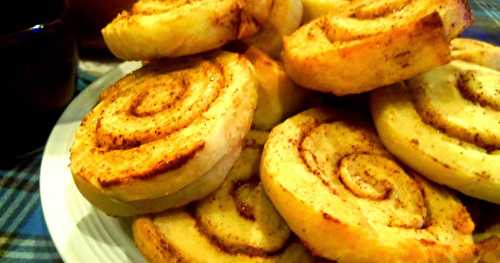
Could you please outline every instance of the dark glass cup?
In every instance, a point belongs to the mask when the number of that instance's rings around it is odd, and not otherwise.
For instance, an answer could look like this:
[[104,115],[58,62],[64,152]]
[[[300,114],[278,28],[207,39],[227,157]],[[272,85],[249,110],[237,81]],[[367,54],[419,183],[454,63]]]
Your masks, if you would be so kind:
[[113,18],[117,16],[120,11],[130,9],[133,4],[136,0],[68,0],[70,11],[73,18],[74,18],[78,44],[81,52],[85,55],[95,55],[100,53],[102,55],[111,55],[107,49],[101,34],[101,29],[111,22]]
[[9,21],[0,33],[0,55],[3,66],[0,74],[3,84],[0,88],[0,113],[2,114],[0,132],[0,157],[3,161],[16,158],[43,146],[46,141],[51,129],[62,112],[74,95],[77,60],[76,46],[64,0],[47,0],[45,1],[29,1],[24,7],[20,4],[16,4],[9,9],[13,12],[19,11],[19,15],[13,20]]

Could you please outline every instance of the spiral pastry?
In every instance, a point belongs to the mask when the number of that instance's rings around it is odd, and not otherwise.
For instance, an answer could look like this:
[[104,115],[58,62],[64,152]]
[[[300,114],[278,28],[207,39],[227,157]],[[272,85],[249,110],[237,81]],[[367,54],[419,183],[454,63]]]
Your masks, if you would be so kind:
[[114,55],[122,59],[147,60],[162,57],[175,57],[193,54],[217,48],[232,40],[246,38],[256,33],[267,20],[272,7],[273,0],[139,0],[130,11],[123,11],[110,23],[102,31],[103,37],[107,46]]
[[451,54],[452,60],[461,60],[488,67],[493,69],[500,70],[500,47],[495,46],[478,40],[461,38],[456,38],[451,41]]
[[296,115],[273,129],[265,146],[261,163],[261,179],[265,190],[274,205],[293,231],[314,254],[340,262],[371,262],[379,257],[385,262],[470,262],[474,257],[474,246],[471,233],[474,225],[465,207],[446,189],[431,184],[415,173],[398,164],[380,143],[374,131],[366,122],[359,120],[351,113],[322,108],[315,108]]
[[300,85],[308,88],[339,95],[356,94],[407,79],[417,74],[449,62],[449,40],[459,34],[472,20],[468,6],[461,0],[403,0],[379,1],[353,1],[353,7],[339,13],[332,13],[314,20],[300,28],[284,40],[284,49],[282,55],[285,67],[291,78]]
[[295,85],[289,78],[280,64],[269,57],[257,48],[251,47],[243,54],[251,61],[254,70],[255,76],[259,84],[258,93],[258,102],[253,122],[253,127],[260,130],[269,130],[290,115],[298,111],[305,101],[307,94],[305,90]]
[[138,218],[133,224],[133,231],[135,242],[143,254],[152,262],[301,262],[311,262],[311,257],[302,245],[295,242],[287,225],[274,209],[262,190],[258,174],[261,150],[267,137],[267,132],[251,131],[247,137],[245,145],[241,155],[232,168],[227,178],[219,189],[208,197],[189,207],[179,210],[168,211],[154,216]]
[[220,185],[240,152],[242,140],[250,127],[257,101],[256,85],[249,62],[242,56],[232,53],[222,52],[195,58],[185,58],[182,63],[151,62],[144,67],[120,80],[103,95],[102,99],[84,119],[76,133],[74,143],[71,149],[71,170],[76,184],[83,195],[94,205],[109,214],[117,216],[127,216],[161,211],[168,208],[176,207],[206,196]]
[[385,146],[402,161],[432,180],[450,187],[474,197],[500,204],[500,111],[500,72],[494,69],[463,61],[457,60],[411,79],[406,84],[399,84],[376,91],[372,96],[372,113],[380,136]]
[[303,10],[301,0],[274,0],[273,5],[268,20],[262,25],[262,29],[256,34],[248,39],[245,39],[244,42],[259,49],[276,58],[279,57],[282,46],[282,42],[283,36],[291,34],[294,30],[298,28],[301,22]]

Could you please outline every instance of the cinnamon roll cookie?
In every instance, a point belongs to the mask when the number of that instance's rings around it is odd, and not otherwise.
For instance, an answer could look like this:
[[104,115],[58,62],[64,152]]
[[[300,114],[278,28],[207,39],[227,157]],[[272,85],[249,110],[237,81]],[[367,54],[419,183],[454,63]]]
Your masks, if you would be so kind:
[[[373,92],[371,105],[373,118],[382,141],[389,150],[405,163],[432,180],[450,187],[474,197],[500,204],[500,71],[487,65],[491,58],[469,57],[466,50],[454,55],[458,59],[466,59],[472,61],[480,61],[484,66],[460,60],[456,60],[411,79],[405,84],[398,84]],[[478,52],[472,48],[470,52],[486,56],[490,52],[499,56],[500,49],[485,47],[486,52]]]
[[301,27],[290,36],[285,37],[282,56],[286,70],[292,79],[300,85],[315,90],[341,95],[360,93],[403,80],[449,62],[450,50],[448,42],[472,22],[470,11],[464,0],[416,0],[368,1],[353,1],[352,5],[337,13],[331,13],[316,19]]
[[101,31],[108,47],[114,55],[122,59],[133,60],[146,60],[163,57],[175,57],[193,54],[217,48],[232,40],[246,38],[255,34],[268,19],[272,6],[273,0],[139,0],[130,11],[123,11]]
[[472,39],[460,38],[456,38],[451,41],[451,47],[452,49],[451,54],[452,60],[461,60],[488,67],[493,69],[500,70],[500,47],[495,46],[482,41]]
[[207,195],[220,185],[240,152],[242,140],[250,128],[257,101],[256,83],[253,76],[250,63],[243,56],[226,52],[221,52],[194,58],[186,58],[176,63],[161,61],[152,62],[120,80],[103,95],[102,99],[84,119],[76,133],[71,150],[71,169],[75,183],[80,191],[93,205],[111,215],[127,216],[161,211],[168,208],[180,206]]
[[376,258],[386,262],[473,262],[475,249],[472,236],[474,225],[466,209],[452,193],[427,181],[414,172],[402,166],[385,150],[367,121],[357,119],[353,113],[336,111],[324,108],[315,108],[296,115],[273,129],[265,146],[261,163],[261,179],[265,190],[274,205],[293,231],[314,254],[339,262],[373,262]]
[[251,61],[254,70],[255,76],[259,84],[258,93],[258,102],[253,122],[253,127],[262,130],[269,130],[290,115],[298,111],[302,106],[306,99],[307,94],[305,90],[295,85],[286,74],[281,64],[273,60],[257,48],[251,47],[243,54]]
[[282,41],[283,37],[290,34],[298,28],[301,22],[303,10],[301,0],[273,0],[273,3],[268,20],[263,24],[261,30],[253,36],[243,41],[249,45],[256,47],[273,57],[278,58],[282,49]]
[[304,248],[291,237],[291,232],[283,220],[275,210],[263,192],[259,178],[259,164],[261,151],[267,136],[266,132],[250,131],[240,158],[236,161],[227,178],[219,189],[208,197],[186,208],[168,211],[157,215],[138,218],[133,224],[133,233],[136,244],[145,257],[152,262],[277,262],[304,263],[312,261],[311,255]]

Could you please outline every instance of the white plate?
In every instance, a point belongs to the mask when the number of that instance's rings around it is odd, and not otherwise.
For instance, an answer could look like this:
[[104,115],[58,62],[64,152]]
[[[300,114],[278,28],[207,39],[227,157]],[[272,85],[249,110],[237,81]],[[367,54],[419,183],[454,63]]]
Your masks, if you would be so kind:
[[92,84],[81,93],[67,108],[53,129],[46,145],[41,166],[40,185],[40,193],[44,216],[47,223],[48,229],[57,249],[65,262],[145,262],[145,260],[134,245],[131,235],[130,222],[120,219],[107,216],[90,205],[78,191],[73,181],[69,168],[69,150],[73,140],[73,134],[78,127],[82,118],[89,112],[96,103],[102,90],[129,72],[142,66],[139,62],[127,62],[120,65]]

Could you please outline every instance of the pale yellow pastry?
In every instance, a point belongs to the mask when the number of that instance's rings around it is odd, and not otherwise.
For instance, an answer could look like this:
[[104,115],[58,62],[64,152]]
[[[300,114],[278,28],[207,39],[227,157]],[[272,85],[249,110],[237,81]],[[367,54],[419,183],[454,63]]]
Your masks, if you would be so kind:
[[282,65],[272,59],[257,48],[251,47],[243,54],[251,61],[254,70],[255,76],[259,84],[258,93],[258,103],[253,122],[253,127],[262,130],[269,130],[290,115],[298,111],[306,100],[307,94],[305,90],[295,85],[284,71]]
[[303,6],[303,18],[302,20],[304,24],[314,19],[328,14],[329,13],[336,14],[351,7],[356,0],[302,0]]
[[450,63],[413,78],[405,84],[399,84],[375,91],[372,95],[372,114],[379,134],[385,146],[402,161],[432,180],[448,186],[468,195],[481,199],[500,204],[500,133],[500,72],[494,69],[459,60],[455,60]]
[[133,223],[133,232],[135,241],[139,249],[150,262],[215,262],[219,263],[246,262],[264,262],[303,263],[312,262],[312,257],[305,249],[293,236],[286,224],[273,207],[265,195],[259,180],[259,165],[262,148],[267,136],[266,132],[251,131],[246,139],[244,148],[241,155],[232,168],[227,178],[219,189],[208,197],[186,208],[164,212],[160,214],[139,218]]
[[254,79],[250,62],[241,55],[225,52],[218,52],[200,57],[186,58],[175,64],[162,61],[152,62],[120,80],[102,96],[100,101],[84,119],[76,133],[71,150],[71,169],[75,183],[81,192],[93,205],[111,215],[126,216],[156,212],[183,205],[207,195],[220,185],[240,152],[242,140],[250,128],[257,101],[257,85]]
[[364,1],[363,5],[357,5],[339,13],[331,13],[316,19],[301,27],[290,36],[285,37],[282,56],[286,71],[295,82],[304,87],[324,92],[330,92],[336,95],[343,95],[361,93],[406,79],[448,62],[450,53],[449,41],[460,33],[472,20],[469,8],[462,0],[423,0],[405,1],[401,0],[379,1]]
[[265,190],[274,205],[293,231],[314,254],[339,262],[415,262],[473,262],[475,249],[471,233],[474,225],[466,209],[451,192],[427,181],[414,172],[399,164],[383,147],[369,121],[357,119],[355,113],[336,111],[325,108],[314,108],[294,116],[273,129],[265,146],[261,163],[261,179]]
[[500,47],[495,46],[491,44],[481,41],[472,39],[460,38],[456,38],[451,41],[451,58],[454,60],[461,60],[469,62],[488,67],[493,69],[500,70]]
[[268,20],[262,25],[262,29],[256,34],[248,39],[245,39],[244,42],[257,48],[258,48],[273,57],[279,57],[282,46],[282,40],[284,36],[291,34],[294,30],[298,28],[301,22],[303,10],[301,0],[273,0],[273,5]]
[[272,7],[272,0],[177,0],[173,1],[161,0],[139,0],[130,11],[123,11],[110,23],[102,30],[102,34],[108,47],[114,55],[122,59],[131,60],[147,60],[162,57],[175,57],[193,54],[217,48],[232,40],[246,38],[256,33],[267,20]]

